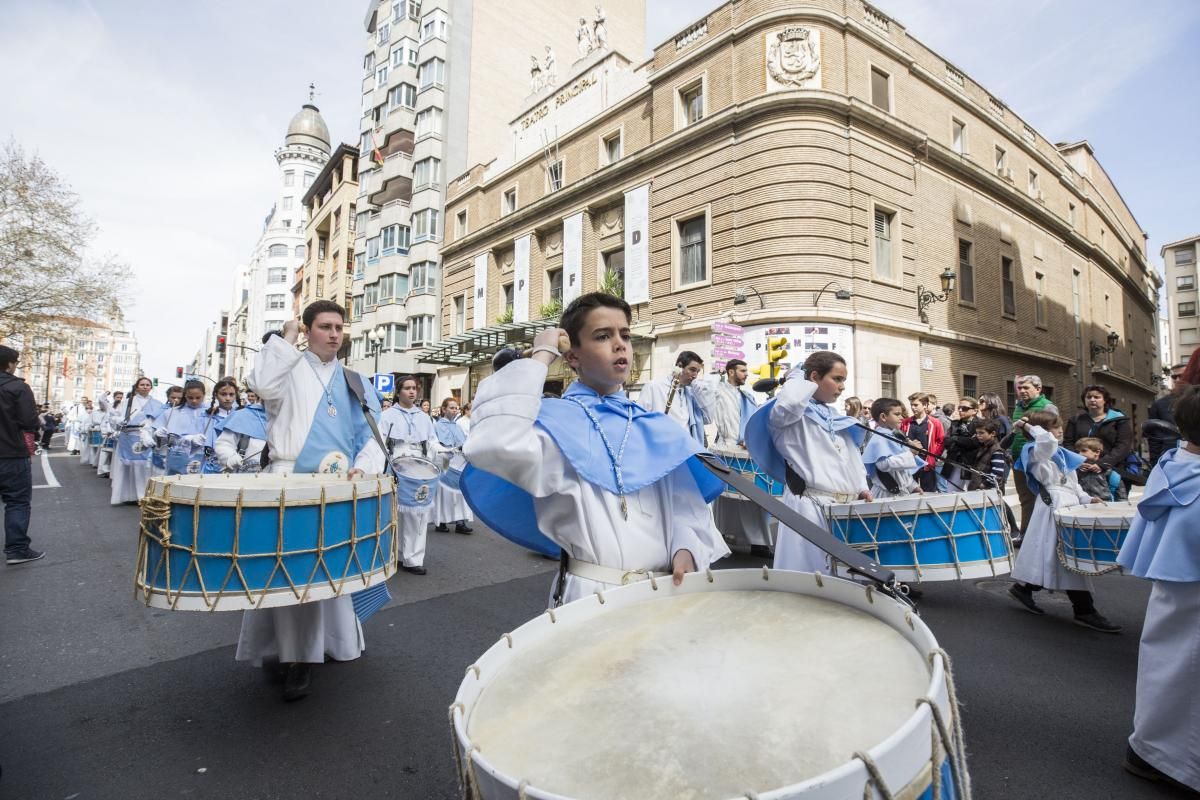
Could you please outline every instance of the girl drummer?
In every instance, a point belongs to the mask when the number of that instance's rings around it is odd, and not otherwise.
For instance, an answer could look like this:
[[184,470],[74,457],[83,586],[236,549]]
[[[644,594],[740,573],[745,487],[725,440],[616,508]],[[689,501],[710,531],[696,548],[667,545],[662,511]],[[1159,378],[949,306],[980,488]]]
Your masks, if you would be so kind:
[[[390,458],[405,456],[431,460],[438,442],[431,417],[416,404],[420,388],[419,379],[414,376],[405,376],[400,379],[396,395],[396,404],[380,415],[380,429],[388,444]],[[417,575],[426,575],[428,570],[423,566],[431,506],[402,508],[399,521],[401,548],[401,570]]]
[[[438,451],[448,460],[446,474],[451,470],[458,470],[461,475],[461,465],[456,464],[455,460],[462,461],[462,449],[467,437],[467,430],[459,423],[462,419],[458,399],[452,396],[444,399],[440,407],[440,415],[435,421],[434,425],[438,443]],[[448,523],[455,523],[455,533],[466,534],[473,532],[467,523],[474,518],[461,490],[444,481],[439,484],[434,506],[436,532],[449,532]]]
[[200,471],[206,439],[205,429],[208,416],[205,404],[205,391],[203,383],[198,380],[188,380],[183,389],[183,401],[180,406],[168,409],[153,420],[152,426],[146,426],[142,432],[143,445],[149,447],[165,445],[168,449],[165,474],[169,476]]
[[215,452],[215,443],[232,412],[237,409],[238,391],[236,382],[231,378],[223,378],[214,385],[211,405],[207,412],[207,419],[205,423],[205,449],[206,457],[204,461],[203,472],[207,474],[221,473],[222,468]]

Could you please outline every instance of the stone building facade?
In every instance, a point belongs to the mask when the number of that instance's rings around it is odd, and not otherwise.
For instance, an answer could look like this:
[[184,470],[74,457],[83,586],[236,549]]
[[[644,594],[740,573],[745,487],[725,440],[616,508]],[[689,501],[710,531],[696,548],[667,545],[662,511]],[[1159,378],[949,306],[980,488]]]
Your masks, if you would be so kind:
[[57,321],[52,331],[29,337],[29,341],[17,340],[5,342],[22,353],[17,375],[27,380],[38,404],[48,403],[55,412],[85,397],[94,400],[106,391],[121,391],[127,394],[135,381],[142,373],[137,339],[120,318],[107,323],[79,318],[64,318]]
[[299,318],[304,308],[317,299],[332,300],[346,309],[350,308],[358,183],[358,149],[350,144],[340,144],[300,201],[308,208],[308,220],[305,230],[305,260],[297,272],[292,291],[295,302],[295,317]]
[[1178,363],[1185,363],[1200,345],[1200,317],[1196,311],[1200,295],[1197,286],[1200,281],[1200,235],[1167,244],[1161,248],[1160,254],[1163,259],[1166,283],[1167,328],[1173,360]]
[[[1013,375],[1038,372],[1066,411],[1075,407],[1081,386],[1103,381],[1128,413],[1143,415],[1153,396],[1158,357],[1154,315],[1159,279],[1146,260],[1144,233],[1086,142],[1054,145],[979,84],[911,36],[900,23],[860,0],[744,0],[724,5],[656,48],[648,62],[626,69],[616,56],[564,81],[565,101],[527,108],[514,124],[553,125],[575,102],[594,102],[595,115],[558,132],[554,149],[475,166],[449,182],[441,326],[449,344],[510,318],[518,322],[555,309],[553,299],[616,284],[635,308],[636,384],[669,369],[679,349],[698,350],[709,364],[743,352],[752,369],[764,363],[767,336],[787,335],[790,362],[798,364],[811,349],[837,348],[852,367],[849,393],[868,398],[932,391],[945,401],[989,391],[1010,395]],[[489,367],[444,368],[434,394],[466,394]],[[744,333],[714,343],[714,322],[735,323]],[[941,275],[954,273],[954,290],[942,293]],[[551,162],[560,164],[561,181],[548,180]],[[587,101],[593,78],[604,96]],[[445,347],[425,357],[447,363]],[[453,228],[460,215],[472,222],[465,231]]]

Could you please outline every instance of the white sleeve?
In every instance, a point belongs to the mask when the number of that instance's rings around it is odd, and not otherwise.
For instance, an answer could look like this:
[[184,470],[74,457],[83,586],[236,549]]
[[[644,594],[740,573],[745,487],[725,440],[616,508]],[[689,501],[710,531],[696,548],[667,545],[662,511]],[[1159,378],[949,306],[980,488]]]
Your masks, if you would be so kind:
[[897,471],[903,471],[914,467],[914,454],[907,452],[903,452],[894,455],[878,459],[875,463],[875,468],[890,472]]
[[643,387],[637,399],[638,404],[649,411],[665,412],[666,406],[666,399],[670,389],[663,382],[655,380],[648,383]]
[[214,444],[214,451],[219,461],[223,466],[227,466],[227,460],[232,456],[237,455],[237,435],[232,431],[225,430],[217,438]]
[[716,421],[717,415],[717,388],[715,383],[698,378],[692,382],[691,386],[694,395],[701,409],[704,418],[703,422],[710,423]]
[[381,474],[385,471],[386,459],[384,453],[373,434],[368,442],[358,454],[355,459],[353,467],[360,470],[369,475],[376,475]]
[[818,387],[815,383],[806,379],[798,378],[787,380],[777,395],[776,401],[771,410],[769,422],[772,428],[781,428],[789,426],[797,422],[802,418]]
[[685,463],[674,470],[667,476],[667,489],[671,498],[671,525],[668,542],[671,561],[680,550],[688,550],[692,555],[698,570],[702,571],[718,560],[731,553],[723,537],[716,528],[708,506],[700,494],[694,479]]
[[253,370],[246,381],[262,399],[275,401],[282,400],[286,394],[292,371],[298,361],[304,356],[302,352],[279,336],[271,336],[256,356]]
[[1054,453],[1059,447],[1059,443],[1053,435],[1041,427],[1035,426],[1025,426],[1025,436],[1033,442],[1030,459],[1030,463],[1026,465],[1026,470],[1040,483],[1044,485],[1057,479],[1057,471],[1051,460]]

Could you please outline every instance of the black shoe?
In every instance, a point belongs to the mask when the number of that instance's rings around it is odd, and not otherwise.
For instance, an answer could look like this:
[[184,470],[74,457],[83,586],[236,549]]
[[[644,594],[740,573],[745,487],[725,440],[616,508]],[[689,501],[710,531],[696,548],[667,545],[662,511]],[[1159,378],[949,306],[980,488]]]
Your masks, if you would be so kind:
[[45,556],[45,551],[37,551],[27,547],[21,551],[6,555],[6,563],[9,565],[16,565],[30,562],[38,560]]
[[464,534],[469,534],[473,532],[473,529],[464,523],[461,522],[456,524],[454,529],[455,533]]
[[283,698],[287,703],[304,698],[309,694],[311,686],[311,665],[306,663],[292,663],[287,665],[287,671],[283,691]]
[[441,533],[445,533],[449,532],[448,526],[444,523],[438,523],[434,529],[437,532]]
[[1038,606],[1033,598],[1033,593],[1019,584],[1014,584],[1009,590],[1009,594],[1026,608],[1030,612],[1037,615],[1044,615],[1045,611]]
[[416,575],[427,575],[427,570],[422,566],[415,566],[401,565],[401,569],[406,572]]
[[269,658],[263,660],[262,666],[263,676],[269,685],[281,685],[285,682],[288,671],[287,665],[281,664],[277,658]]
[[770,547],[766,545],[751,545],[750,550],[750,555],[754,557],[768,559],[773,559],[774,554]]
[[1101,632],[1116,634],[1122,632],[1122,627],[1111,622],[1097,612],[1093,611],[1085,614],[1076,614],[1074,620],[1076,624]]
[[1143,759],[1134,751],[1132,747],[1128,745],[1122,766],[1128,772],[1140,778],[1156,783],[1160,782],[1193,792],[1193,790],[1166,774]]

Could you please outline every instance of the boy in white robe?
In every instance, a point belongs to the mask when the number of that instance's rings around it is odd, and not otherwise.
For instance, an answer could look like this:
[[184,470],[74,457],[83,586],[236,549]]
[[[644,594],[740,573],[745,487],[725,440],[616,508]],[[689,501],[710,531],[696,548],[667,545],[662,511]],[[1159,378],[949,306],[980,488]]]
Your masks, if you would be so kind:
[[1173,406],[1173,420],[1187,444],[1163,454],[1149,477],[1133,523],[1117,560],[1128,573],[1153,581],[1140,644],[1133,731],[1123,766],[1132,773],[1146,779],[1180,784],[1200,793],[1200,532],[1198,499],[1200,495],[1200,386],[1190,386],[1178,396]]
[[1122,628],[1103,617],[1095,608],[1090,577],[1069,572],[1060,562],[1057,553],[1058,533],[1054,518],[1055,509],[1075,505],[1102,502],[1088,495],[1079,485],[1076,470],[1083,462],[1083,457],[1060,446],[1064,429],[1057,413],[1042,410],[1029,413],[1014,423],[1029,441],[1024,446],[1014,468],[1024,472],[1027,485],[1038,496],[1011,574],[1015,582],[1010,588],[1009,594],[1030,612],[1039,615],[1046,613],[1034,602],[1034,593],[1044,588],[1065,591],[1072,604],[1076,624],[1106,633],[1119,633]]
[[[346,375],[335,357],[342,342],[345,311],[334,302],[322,300],[309,305],[302,314],[309,348],[303,352],[294,347],[300,331],[294,319],[284,325],[282,336],[271,336],[258,354],[249,381],[263,401],[268,417],[267,429],[270,457],[270,473],[345,472],[350,478],[382,472],[386,464],[383,451],[373,437],[360,407],[347,388],[347,380],[357,380],[362,376]],[[285,670],[283,696],[288,702],[308,695],[311,683],[311,664],[324,662],[326,655],[337,661],[356,659],[364,648],[362,632],[349,594],[327,600],[244,612],[235,659],[259,665],[276,660]],[[378,393],[366,383],[364,395],[372,411],[379,413]]]
[[[437,439],[432,419],[416,402],[421,386],[415,376],[405,376],[400,379],[393,406],[380,416],[380,429],[390,449],[389,457],[413,456],[433,461],[436,455]],[[428,574],[424,564],[428,532],[433,505],[432,500],[426,505],[401,507],[397,522],[400,536],[401,569],[415,575]]]
[[104,441],[97,459],[97,474],[100,478],[109,476],[111,469],[112,460],[115,454],[115,434],[119,431],[121,423],[121,409],[124,396],[123,392],[118,391],[113,393],[103,420],[101,424],[101,430]]
[[910,446],[921,447],[920,441],[907,439],[900,429],[905,417],[903,404],[896,398],[881,398],[873,401],[870,412],[879,434],[873,435],[864,449],[862,457],[869,481],[871,494],[878,499],[923,493],[914,475],[926,466],[926,462],[902,442],[907,441]]
[[[826,505],[873,499],[866,482],[866,474],[859,448],[865,433],[856,419],[837,413],[831,406],[844,390],[847,373],[845,359],[832,351],[817,351],[808,357],[798,375],[789,375],[777,397],[756,412],[747,428],[747,444],[756,463],[776,479],[787,483],[782,502],[827,531],[830,527],[823,510]],[[774,568],[832,574],[832,568],[827,554],[791,529],[780,524],[775,551]]]
[[[712,389],[699,379],[705,363],[694,351],[683,350],[678,354],[675,364],[675,369],[671,375],[665,375],[646,384],[639,395],[638,403],[647,410],[665,413],[685,428],[701,447],[707,446],[704,426],[712,415],[710,408],[713,404]],[[673,395],[671,389],[675,380],[677,384]]]
[[93,443],[93,431],[99,433],[101,425],[104,421],[105,413],[93,405],[91,401],[84,399],[85,414],[80,418],[80,465],[96,466],[100,447],[100,442]]
[[[565,550],[565,566],[552,590],[552,602],[568,602],[655,573],[670,574],[677,585],[685,573],[705,568],[730,552],[712,522],[706,503],[719,493],[724,483],[707,472],[695,457],[700,447],[677,424],[630,401],[622,389],[632,361],[629,306],[621,298],[592,292],[574,300],[562,315],[562,329],[547,329],[536,335],[531,357],[514,360],[480,384],[472,405],[472,431],[463,448],[469,463],[461,481],[464,493],[479,518],[505,537],[549,555]],[[548,367],[560,356],[560,339],[571,343],[563,358],[579,376],[560,399],[542,399]]]

